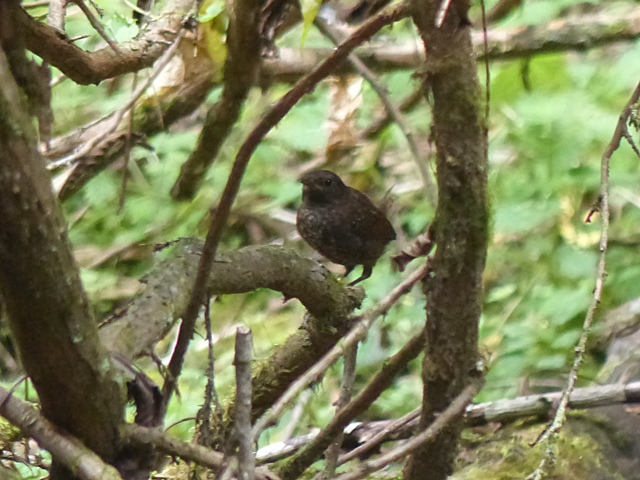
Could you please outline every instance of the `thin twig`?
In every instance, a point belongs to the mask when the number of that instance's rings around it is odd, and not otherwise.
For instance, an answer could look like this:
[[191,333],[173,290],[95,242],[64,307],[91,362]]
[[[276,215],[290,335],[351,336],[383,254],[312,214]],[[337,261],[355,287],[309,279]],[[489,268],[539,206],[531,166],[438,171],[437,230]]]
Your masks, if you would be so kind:
[[[226,466],[224,456],[222,453],[200,445],[172,438],[156,428],[149,428],[133,424],[127,424],[122,429],[122,434],[125,440],[131,443],[139,445],[153,445],[160,451],[166,454],[187,460],[208,468],[216,472],[220,472]],[[277,480],[278,476],[264,467],[260,467],[256,472],[256,480]]]
[[296,478],[313,463],[338,432],[342,432],[349,422],[368,408],[391,384],[397,375],[408,363],[419,355],[424,349],[425,338],[424,330],[419,334],[413,337],[401,350],[386,361],[381,369],[357,396],[340,410],[323,430],[289,462],[279,472],[285,478]]
[[295,406],[292,410],[288,421],[288,425],[285,426],[280,433],[280,437],[282,438],[281,442],[285,443],[292,438],[297,427],[299,427],[300,420],[304,414],[305,408],[311,398],[312,392],[311,390],[306,390],[300,394]]
[[627,141],[636,155],[636,156],[640,157],[640,151],[634,140],[630,134],[625,123],[625,128],[623,132],[623,136]]
[[[208,276],[233,204],[238,193],[243,176],[254,151],[265,136],[293,107],[304,95],[312,91],[318,83],[332,72],[334,68],[342,62],[353,49],[367,40],[385,26],[409,15],[408,4],[403,3],[389,10],[385,10],[365,23],[336,49],[329,57],[303,78],[266,113],[254,128],[240,148],[234,162],[225,187],[215,211],[211,216],[211,221],[201,256],[189,303],[183,315],[183,319],[175,349],[169,365],[172,377],[177,379],[180,373],[188,345],[192,337],[198,313],[205,296]],[[163,388],[164,398],[168,400],[171,396],[172,384],[166,384]]]
[[[129,118],[123,156],[124,158],[122,170],[122,179],[118,210],[118,214],[122,213],[126,199],[126,194],[129,177],[129,167],[131,158],[133,125],[134,119],[134,113],[135,103],[133,103],[129,111]],[[137,72],[133,74],[132,87],[134,92],[136,88],[138,75]]]
[[528,478],[536,480],[543,478],[548,464],[553,461],[553,443],[566,418],[566,412],[568,403],[576,382],[579,370],[583,361],[587,342],[596,309],[600,302],[606,275],[606,254],[608,242],[610,213],[609,208],[609,170],[610,160],[614,152],[619,148],[632,107],[640,97],[640,83],[638,83],[629,100],[620,115],[613,135],[601,158],[600,211],[602,222],[599,248],[600,252],[592,301],[584,320],[581,334],[576,347],[574,361],[570,371],[567,384],[552,420],[534,443],[547,442],[546,452],[538,467]]
[[71,0],[80,8],[87,18],[92,26],[99,34],[111,48],[115,52],[120,54],[121,52],[116,42],[110,38],[99,19],[98,19],[84,2],[83,0]]
[[341,344],[335,346],[317,362],[302,376],[292,384],[288,388],[265,414],[256,422],[253,432],[256,440],[267,425],[270,425],[300,392],[323,375],[330,366],[341,357],[345,348],[362,340],[375,320],[379,317],[386,314],[393,304],[402,296],[409,292],[416,283],[422,279],[429,269],[426,263],[410,275],[399,285],[377,306],[358,317],[359,321],[344,338]]
[[241,326],[236,329],[235,356],[234,361],[236,373],[235,433],[238,444],[238,475],[241,480],[255,480],[255,456],[253,446],[253,438],[251,426],[252,396],[252,378],[251,371],[252,349],[252,335],[250,329],[245,326]]
[[374,460],[363,462],[358,469],[352,472],[335,477],[334,480],[358,480],[364,478],[372,472],[378,471],[390,464],[403,458],[405,458],[425,443],[433,439],[442,429],[459,416],[462,415],[466,407],[480,390],[484,382],[484,378],[479,378],[466,387],[436,419],[427,429],[402,445],[379,457]]
[[[37,1],[22,3],[21,5],[23,9],[27,10],[35,8],[39,8],[45,6],[50,5],[50,3],[54,3],[50,0],[37,0]],[[50,24],[48,20],[47,22],[49,24]]]
[[[534,417],[548,419],[550,413],[562,396],[562,391],[542,394],[522,396],[511,399],[503,399],[490,402],[468,405],[465,415],[465,428],[495,423],[508,423],[521,419]],[[365,424],[357,422],[346,426],[344,431],[358,440],[361,436],[368,437],[373,430],[377,432],[363,444],[343,455],[339,459],[339,465],[361,456],[384,441],[409,438],[415,422],[420,414],[420,407],[402,417]],[[626,384],[611,384],[599,386],[578,388],[573,390],[568,406],[572,409],[585,409],[624,404],[640,403],[640,381]],[[321,430],[315,429],[308,434],[292,438],[288,441],[275,443],[259,450],[258,457],[262,463],[270,463],[281,460],[291,455],[318,437]],[[359,428],[363,429],[364,434],[354,433]]]
[[[350,53],[347,60],[360,74],[370,85],[380,99],[390,118],[398,125],[406,140],[413,160],[417,167],[427,194],[427,198],[431,205],[435,207],[436,201],[437,189],[431,176],[427,168],[424,156],[420,154],[414,136],[401,111],[391,100],[385,86],[381,83],[376,75],[355,53]],[[337,46],[340,42],[340,33],[328,23],[320,17],[316,17],[315,23],[319,30],[332,41]]]
[[211,420],[212,414],[215,410],[216,419],[221,419],[223,414],[219,399],[215,385],[215,365],[213,340],[211,323],[210,306],[215,297],[205,303],[204,319],[205,321],[205,333],[207,342],[208,350],[207,382],[204,395],[203,404],[197,414],[197,431],[198,443],[208,446],[211,442]]
[[[375,137],[393,121],[388,110],[386,108],[382,115],[374,120],[362,131],[362,135],[364,138],[371,139]],[[399,111],[404,113],[413,109],[424,99],[424,94],[421,86],[418,86],[407,96],[400,102]]]

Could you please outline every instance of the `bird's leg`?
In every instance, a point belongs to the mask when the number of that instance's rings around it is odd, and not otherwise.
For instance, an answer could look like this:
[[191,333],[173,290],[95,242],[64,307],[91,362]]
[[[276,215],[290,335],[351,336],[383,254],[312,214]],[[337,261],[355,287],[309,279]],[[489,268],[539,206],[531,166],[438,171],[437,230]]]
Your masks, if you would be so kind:
[[344,265],[346,269],[346,270],[342,278],[346,278],[349,274],[355,267],[355,265],[351,266],[347,265]]
[[358,283],[370,277],[372,273],[372,270],[373,266],[371,265],[363,265],[363,270],[361,276],[355,280],[350,283],[349,282],[349,286],[354,286]]

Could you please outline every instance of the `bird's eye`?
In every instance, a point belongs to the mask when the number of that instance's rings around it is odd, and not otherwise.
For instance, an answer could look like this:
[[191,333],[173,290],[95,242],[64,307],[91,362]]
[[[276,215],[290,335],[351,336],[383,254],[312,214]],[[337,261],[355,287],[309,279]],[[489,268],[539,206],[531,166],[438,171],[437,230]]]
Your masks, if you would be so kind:
[[330,186],[332,184],[332,180],[330,179],[325,179],[324,183],[325,183],[326,186]]

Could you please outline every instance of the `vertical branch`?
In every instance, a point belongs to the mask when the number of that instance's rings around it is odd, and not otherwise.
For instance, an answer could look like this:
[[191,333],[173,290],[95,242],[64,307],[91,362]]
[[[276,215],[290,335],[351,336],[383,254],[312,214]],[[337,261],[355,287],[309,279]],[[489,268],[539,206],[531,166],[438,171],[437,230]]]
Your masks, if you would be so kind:
[[251,422],[252,399],[252,381],[251,370],[252,348],[252,335],[250,329],[245,326],[240,326],[236,332],[235,356],[234,361],[236,372],[236,396],[235,427],[238,444],[238,473],[240,480],[255,480],[255,460]]
[[[433,131],[437,155],[438,204],[433,226],[433,233],[437,248],[431,263],[431,270],[424,287],[427,298],[427,334],[423,374],[424,389],[421,422],[423,428],[432,423],[438,416],[473,380],[477,359],[478,324],[481,311],[482,278],[488,241],[488,222],[486,132],[483,103],[467,20],[468,1],[462,0],[447,2],[446,14],[439,29],[437,16],[443,3],[424,0],[413,0],[413,17],[428,53],[425,67],[422,71],[424,94],[433,97]],[[452,471],[462,420],[458,419],[444,427],[434,440],[421,446],[415,453],[405,472],[407,480],[444,480]]]

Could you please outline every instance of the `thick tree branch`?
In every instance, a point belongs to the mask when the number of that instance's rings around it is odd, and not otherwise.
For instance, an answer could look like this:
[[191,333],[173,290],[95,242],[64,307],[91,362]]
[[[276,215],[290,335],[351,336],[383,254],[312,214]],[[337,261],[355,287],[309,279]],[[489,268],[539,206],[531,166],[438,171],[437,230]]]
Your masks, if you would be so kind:
[[[487,128],[485,114],[467,19],[468,0],[455,0],[449,5],[441,27],[435,28],[440,1],[413,0],[413,17],[428,54],[422,73],[424,95],[433,98],[433,133],[437,154],[438,207],[431,231],[437,247],[430,264],[432,269],[423,286],[427,299],[426,345],[422,376],[424,384],[421,426],[425,427],[433,423],[458,395],[472,382],[478,359],[477,342],[482,300],[482,276],[487,252],[489,215],[487,192]],[[463,424],[461,418],[444,425],[437,437],[417,450],[406,471],[406,480],[444,480],[452,471],[459,437]]]
[[[337,48],[333,54],[302,79],[269,110],[254,128],[238,151],[222,195],[211,220],[192,290],[190,299],[184,314],[174,353],[168,367],[170,376],[175,379],[179,375],[188,344],[192,336],[198,312],[205,296],[206,281],[216,257],[217,250],[233,204],[238,193],[242,179],[254,151],[267,134],[291,109],[304,95],[312,91],[319,82],[331,73],[334,67],[342,62],[355,47],[370,38],[384,26],[407,16],[406,4],[399,4],[388,11],[384,11],[367,22]],[[163,389],[166,395],[171,391],[169,383]]]
[[53,65],[78,84],[96,84],[106,79],[115,77],[124,73],[135,72],[152,65],[176,37],[185,16],[194,4],[194,0],[177,0],[166,4],[165,8],[156,15],[136,39],[119,45],[116,51],[110,45],[94,52],[87,52],[78,47],[54,28],[32,18],[24,10],[20,10],[17,20],[23,30],[27,48],[51,65]]
[[275,420],[282,411],[295,397],[302,390],[321,378],[329,367],[342,356],[343,349],[363,341],[374,321],[381,316],[385,315],[400,297],[410,292],[414,285],[426,275],[429,265],[425,265],[413,272],[397,286],[377,305],[354,319],[355,325],[342,339],[341,344],[334,346],[315,361],[311,368],[307,367],[304,374],[288,387],[287,391],[281,394],[270,410],[261,418],[256,423],[254,427],[254,434],[257,440],[260,434],[271,422]]
[[[254,246],[231,252],[221,252],[213,264],[206,290],[208,295],[244,293],[261,288],[267,288],[281,292],[287,298],[298,298],[312,316],[310,323],[312,328],[316,322],[329,328],[337,328],[361,301],[362,297],[358,290],[348,289],[322,266],[313,260],[299,256],[295,251],[278,246]],[[171,329],[188,302],[191,284],[200,259],[202,244],[199,240],[185,239],[177,243],[172,257],[159,264],[144,280],[145,288],[124,310],[117,312],[103,324],[100,330],[100,338],[108,350],[132,359],[147,354],[160,339]]]
[[[283,293],[286,298],[298,298],[311,314],[307,319],[304,327],[296,331],[265,361],[259,364],[253,380],[254,393],[252,419],[258,418],[279,397],[286,388],[338,342],[351,325],[350,314],[360,303],[363,297],[363,290],[346,288],[321,265],[290,250],[277,246],[257,246],[219,254],[213,265],[206,289],[208,295],[250,292],[259,288],[269,288]],[[124,310],[113,315],[100,329],[101,339],[109,350],[132,359],[149,352],[155,343],[169,331],[189,300],[189,289],[200,258],[201,243],[186,239],[178,243],[174,257],[163,262],[146,277],[144,291]],[[229,420],[215,425],[218,430],[212,445],[218,445],[228,439],[233,424]],[[233,418],[233,404],[228,407],[225,419]]]

